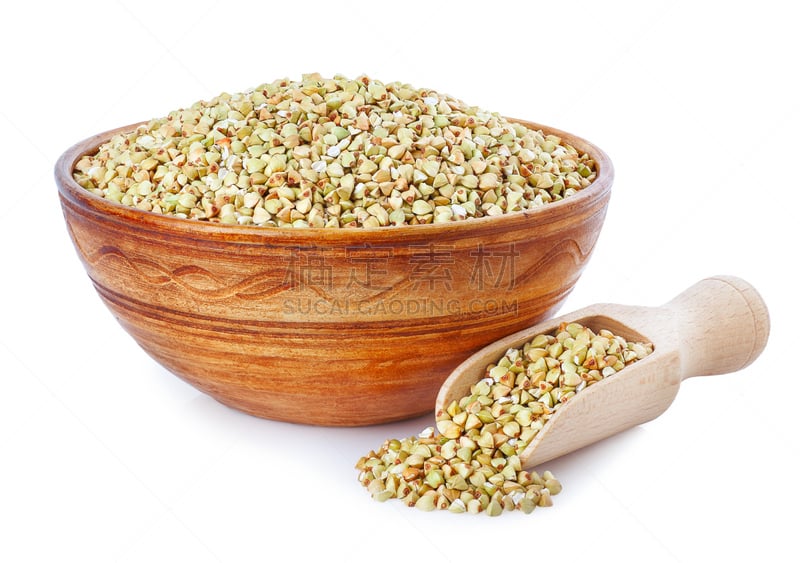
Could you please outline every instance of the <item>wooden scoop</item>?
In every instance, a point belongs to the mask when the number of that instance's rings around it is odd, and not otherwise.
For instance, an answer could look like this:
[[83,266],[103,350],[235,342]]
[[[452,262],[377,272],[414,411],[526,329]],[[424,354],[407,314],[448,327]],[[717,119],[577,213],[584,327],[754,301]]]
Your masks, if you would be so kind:
[[631,341],[650,341],[654,347],[653,353],[578,393],[556,411],[520,456],[523,467],[535,466],[655,418],[667,409],[677,394],[681,381],[694,376],[730,373],[744,368],[756,359],[766,345],[769,332],[769,318],[766,305],[755,289],[745,281],[731,276],[716,276],[700,281],[661,307],[651,307],[598,304],[543,322],[488,345],[459,365],[443,384],[437,397],[436,412],[470,393],[469,387],[484,377],[486,366],[499,360],[509,348],[521,346],[538,334],[555,332],[561,322],[577,322],[596,331],[604,328]]

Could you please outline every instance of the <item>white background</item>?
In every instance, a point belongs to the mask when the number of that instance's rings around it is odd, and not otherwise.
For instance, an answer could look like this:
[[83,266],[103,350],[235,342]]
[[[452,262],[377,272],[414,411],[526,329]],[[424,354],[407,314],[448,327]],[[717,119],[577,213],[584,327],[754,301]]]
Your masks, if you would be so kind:
[[[533,558],[554,561],[797,561],[798,436],[797,288],[799,159],[798,20],[784,2],[494,2],[485,4],[420,2],[135,2],[18,2],[3,17],[0,39],[4,85],[0,91],[0,151],[3,174],[0,210],[0,561],[231,562],[286,560],[368,561],[513,561]],[[411,510],[397,502],[375,503],[356,481],[355,460],[388,437],[404,437],[432,423],[432,416],[386,426],[356,429],[317,428],[255,419],[222,406],[177,379],[147,357],[106,310],[91,286],[65,231],[51,170],[66,148],[93,133],[156,116],[210,96],[312,71],[404,81],[441,90],[496,112],[554,126],[587,138],[606,150],[617,168],[611,205],[596,251],[562,313],[597,302],[659,305],[703,277],[719,273],[741,276],[759,289],[770,309],[773,330],[766,351],[751,367],[734,374],[686,381],[671,408],[657,420],[546,465],[565,485],[553,508],[495,518]]]

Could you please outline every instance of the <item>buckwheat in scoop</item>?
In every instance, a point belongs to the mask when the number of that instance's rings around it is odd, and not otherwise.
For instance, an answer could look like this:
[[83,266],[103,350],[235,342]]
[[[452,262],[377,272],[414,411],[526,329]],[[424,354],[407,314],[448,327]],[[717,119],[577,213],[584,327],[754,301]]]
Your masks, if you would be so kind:
[[446,509],[452,512],[484,513],[495,517],[506,511],[519,510],[529,514],[537,507],[552,506],[552,496],[563,490],[560,483],[549,470],[540,474],[523,468],[519,456],[559,408],[577,394],[650,354],[653,348],[651,343],[630,342],[606,330],[594,331],[578,323],[561,324],[555,334],[539,334],[521,347],[509,349],[499,361],[486,367],[484,378],[470,387],[470,394],[454,401],[436,415],[437,434],[433,427],[424,429],[418,436],[386,440],[377,451],[372,451],[357,461],[358,478],[375,500],[384,501],[394,498],[423,510]]

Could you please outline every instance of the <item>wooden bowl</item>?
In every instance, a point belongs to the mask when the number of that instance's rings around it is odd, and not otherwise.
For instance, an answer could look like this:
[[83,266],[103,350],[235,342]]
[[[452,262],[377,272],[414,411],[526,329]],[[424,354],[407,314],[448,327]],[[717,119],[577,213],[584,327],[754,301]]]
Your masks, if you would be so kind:
[[55,176],[68,231],[97,292],[128,333],[162,366],[227,406],[264,418],[318,425],[358,426],[411,418],[432,410],[440,385],[456,366],[486,344],[539,322],[555,313],[577,281],[592,252],[605,217],[614,172],[609,158],[595,145],[567,133],[518,119],[525,125],[558,135],[597,162],[597,180],[576,195],[534,210],[451,223],[365,229],[293,229],[215,224],[159,215],[113,203],[83,189],[71,178],[75,163],[117,133],[135,129],[136,124],[96,135],[69,148],[56,163]]

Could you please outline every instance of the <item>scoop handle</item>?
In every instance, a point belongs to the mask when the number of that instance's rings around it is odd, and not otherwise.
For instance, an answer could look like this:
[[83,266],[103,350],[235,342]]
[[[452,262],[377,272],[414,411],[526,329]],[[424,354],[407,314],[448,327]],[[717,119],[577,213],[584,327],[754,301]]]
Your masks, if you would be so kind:
[[683,379],[696,376],[730,373],[744,368],[758,357],[766,345],[770,328],[769,314],[765,302],[752,285],[737,277],[720,275],[704,279],[689,288],[663,306],[671,311],[675,320]]

